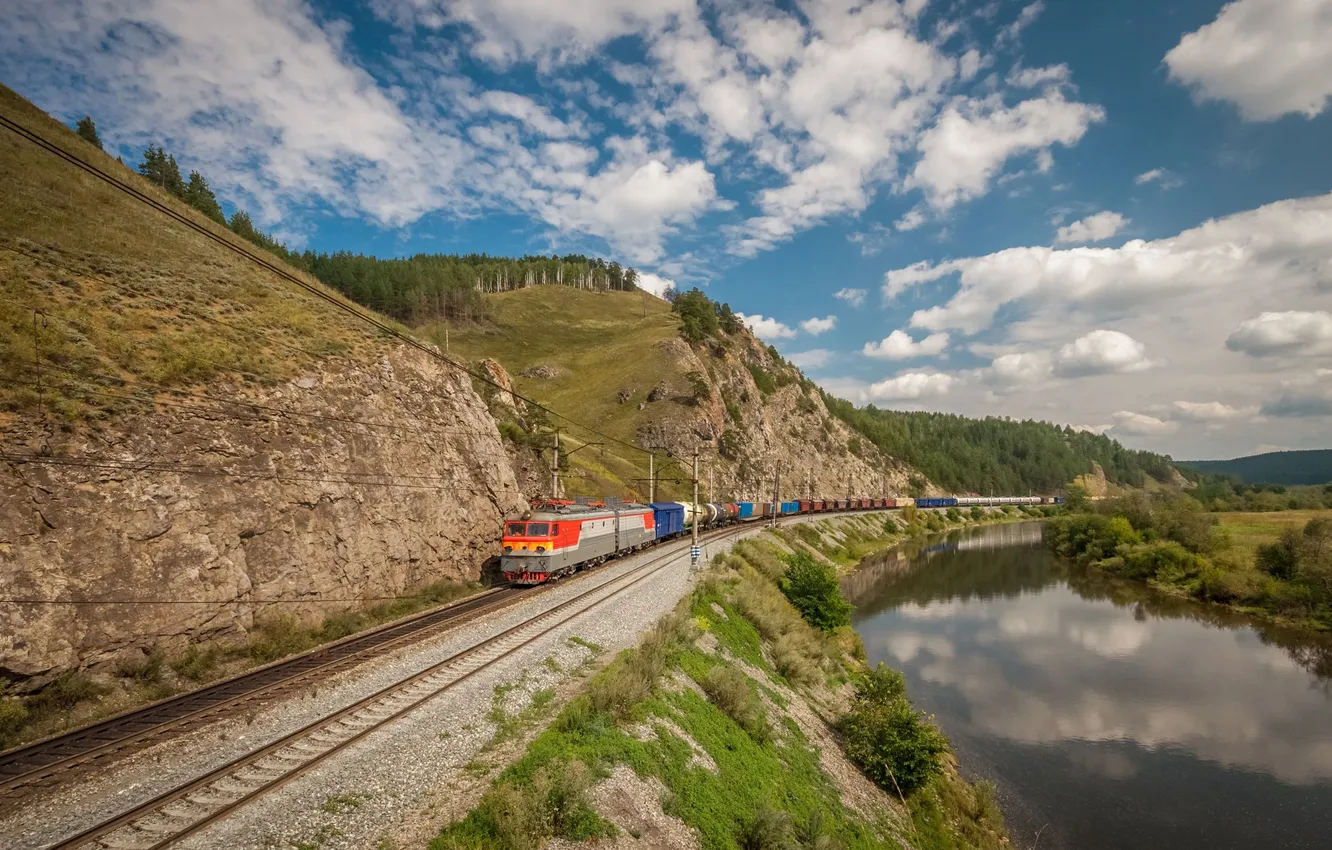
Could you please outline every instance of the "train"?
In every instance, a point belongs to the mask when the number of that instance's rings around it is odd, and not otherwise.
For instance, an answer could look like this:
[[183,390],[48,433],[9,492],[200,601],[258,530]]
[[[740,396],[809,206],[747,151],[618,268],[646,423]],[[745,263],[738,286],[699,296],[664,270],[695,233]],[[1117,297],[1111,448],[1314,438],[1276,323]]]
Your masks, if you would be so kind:
[[521,585],[538,585],[691,532],[696,521],[700,529],[801,514],[898,509],[911,505],[921,508],[1051,504],[1064,502],[1062,497],[1043,496],[955,497],[827,499],[766,502],[698,503],[667,502],[645,503],[629,502],[610,505],[601,502],[539,501],[520,519],[506,521],[501,541],[500,569],[508,581]]

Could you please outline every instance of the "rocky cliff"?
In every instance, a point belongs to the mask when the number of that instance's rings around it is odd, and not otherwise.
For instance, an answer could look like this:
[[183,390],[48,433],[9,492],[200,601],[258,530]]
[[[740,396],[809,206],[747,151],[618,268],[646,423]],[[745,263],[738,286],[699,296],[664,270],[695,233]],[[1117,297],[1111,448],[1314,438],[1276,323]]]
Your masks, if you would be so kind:
[[[29,601],[0,603],[0,673],[24,677],[110,659],[131,648],[180,648],[185,642],[241,635],[262,617],[278,611],[309,618],[362,604],[359,599],[396,596],[438,579],[476,579],[482,562],[497,550],[502,518],[524,508],[493,421],[464,376],[413,349],[395,349],[366,365],[331,359],[278,386],[237,395],[263,408],[235,404],[197,409],[166,408],[53,442],[49,458],[0,464],[0,597]],[[27,443],[36,449],[39,438],[12,426],[5,444]]]

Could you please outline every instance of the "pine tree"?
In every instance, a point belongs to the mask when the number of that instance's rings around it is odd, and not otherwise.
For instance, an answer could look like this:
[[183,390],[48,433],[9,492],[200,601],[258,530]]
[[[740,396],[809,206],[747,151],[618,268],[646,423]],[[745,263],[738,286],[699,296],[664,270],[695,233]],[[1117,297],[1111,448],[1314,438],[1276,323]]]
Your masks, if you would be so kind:
[[166,153],[163,148],[150,144],[144,154],[144,161],[139,167],[139,173],[160,187],[179,198],[184,199],[185,185],[174,156]]
[[205,179],[198,171],[192,170],[184,190],[184,200],[191,206],[209,218],[221,224],[226,225],[226,220],[213,192]]
[[94,123],[90,116],[85,116],[76,123],[76,131],[78,135],[91,144],[95,146],[100,150],[104,149]]

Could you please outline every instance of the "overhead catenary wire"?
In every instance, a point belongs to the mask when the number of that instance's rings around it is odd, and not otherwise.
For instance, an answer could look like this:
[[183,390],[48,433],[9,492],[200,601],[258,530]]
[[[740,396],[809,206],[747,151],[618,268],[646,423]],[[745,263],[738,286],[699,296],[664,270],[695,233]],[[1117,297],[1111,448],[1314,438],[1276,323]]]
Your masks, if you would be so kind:
[[67,150],[39,133],[31,130],[6,115],[0,114],[0,126],[149,206],[213,242],[251,261],[321,300],[405,344],[492,387],[508,393],[534,407],[571,425],[637,452],[648,453],[645,449],[582,423],[501,385],[488,375],[472,370],[376,317],[292,273],[277,262],[269,260],[244,247],[128,184]]

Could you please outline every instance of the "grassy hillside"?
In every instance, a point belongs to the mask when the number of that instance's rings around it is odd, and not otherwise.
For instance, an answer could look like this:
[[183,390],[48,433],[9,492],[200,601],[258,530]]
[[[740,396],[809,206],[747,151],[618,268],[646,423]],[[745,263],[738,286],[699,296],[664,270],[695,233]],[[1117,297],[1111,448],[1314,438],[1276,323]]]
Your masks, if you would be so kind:
[[[677,338],[678,321],[666,302],[641,292],[593,292],[553,286],[537,286],[489,296],[490,323],[446,331],[449,353],[473,363],[484,358],[495,358],[509,371],[517,391],[616,438],[634,444],[639,425],[685,411],[685,400],[670,397],[655,402],[645,411],[637,407],[661,380],[680,382],[673,356],[660,346]],[[596,496],[621,491],[647,496],[646,482],[635,480],[646,476],[646,455],[612,443],[579,450],[572,455],[571,465],[587,476],[569,475],[563,480],[568,494]],[[602,439],[557,420],[548,424],[561,428],[565,451]],[[683,496],[686,489],[673,481],[684,472],[676,465],[659,472],[668,479],[662,486],[663,493]],[[446,326],[435,323],[417,331],[444,349]],[[549,379],[522,373],[543,366],[555,373]],[[621,389],[633,390],[627,402],[618,401]]]
[[[116,411],[147,404],[158,389],[191,387],[225,374],[239,380],[274,380],[292,377],[314,359],[334,352],[363,358],[378,347],[368,328],[304,291],[10,131],[0,130],[0,360],[5,366],[0,384],[0,426],[20,413],[38,410],[69,428]],[[158,189],[1,85],[0,114],[240,245],[238,237]]]
[[1286,485],[1319,485],[1332,482],[1332,449],[1273,452],[1225,460],[1199,461],[1188,461],[1183,464],[1205,474],[1235,476],[1244,484],[1263,483]]

